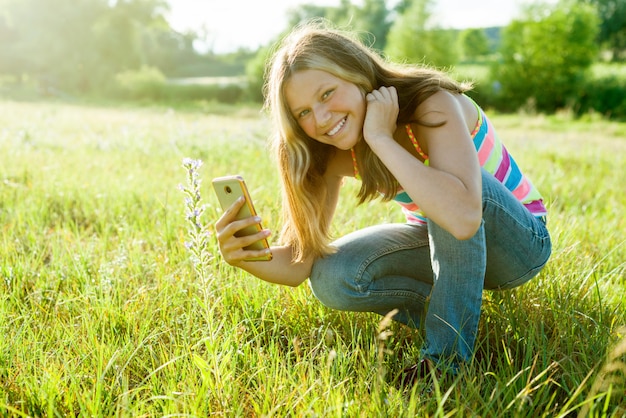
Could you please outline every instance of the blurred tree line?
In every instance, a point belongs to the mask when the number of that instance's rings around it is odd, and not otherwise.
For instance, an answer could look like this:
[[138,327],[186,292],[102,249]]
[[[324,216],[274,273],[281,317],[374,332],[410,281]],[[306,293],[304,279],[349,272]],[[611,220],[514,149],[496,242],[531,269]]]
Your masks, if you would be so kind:
[[251,51],[241,51],[221,56],[209,52],[202,54],[193,47],[199,35],[193,32],[179,33],[171,28],[165,17],[169,6],[166,0],[0,0],[0,75],[9,75],[18,81],[35,82],[43,94],[87,94],[108,92],[119,93],[119,88],[133,79],[156,83],[168,77],[188,77],[196,75],[220,76],[245,72],[245,62],[255,55]]
[[[350,0],[341,0],[337,6],[331,7],[306,4],[289,10],[286,32],[301,21],[322,17],[336,25],[362,33],[366,42],[389,58],[406,62],[421,63],[452,70],[457,76],[476,80],[475,93],[484,105],[511,111],[523,107],[549,112],[567,106],[580,113],[593,110],[614,116],[626,117],[626,76],[595,75],[590,72],[591,65],[602,59],[617,62],[626,60],[626,0],[561,0],[555,4],[536,3],[523,10],[520,16],[504,28],[477,28],[454,30],[441,27],[433,12],[434,0],[399,0],[390,8],[387,0],[363,0],[355,4]],[[165,18],[168,7],[167,0],[0,0],[0,75],[15,83],[35,83],[44,94],[83,94],[154,100],[216,100],[230,102],[245,100],[262,101],[263,69],[272,45],[253,51],[241,50],[228,54],[201,53],[194,46],[201,36],[195,32],[180,33],[172,29]],[[245,75],[245,83],[231,84],[193,85],[168,82],[173,78],[201,76],[213,77]]]

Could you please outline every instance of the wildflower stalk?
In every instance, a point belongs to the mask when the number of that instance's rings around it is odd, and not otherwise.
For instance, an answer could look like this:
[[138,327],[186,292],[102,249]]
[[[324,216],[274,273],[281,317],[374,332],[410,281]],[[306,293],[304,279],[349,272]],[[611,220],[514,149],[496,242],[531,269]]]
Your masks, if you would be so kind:
[[201,187],[201,182],[199,170],[203,163],[201,160],[196,160],[189,158],[183,158],[183,167],[187,172],[187,185],[179,185],[179,189],[185,194],[185,201],[186,211],[185,216],[188,227],[188,235],[184,245],[191,254],[191,259],[195,270],[200,279],[204,281],[208,279],[209,263],[212,257],[209,248],[209,239],[210,233],[208,225],[203,224],[201,218],[207,206],[203,204],[200,191]]

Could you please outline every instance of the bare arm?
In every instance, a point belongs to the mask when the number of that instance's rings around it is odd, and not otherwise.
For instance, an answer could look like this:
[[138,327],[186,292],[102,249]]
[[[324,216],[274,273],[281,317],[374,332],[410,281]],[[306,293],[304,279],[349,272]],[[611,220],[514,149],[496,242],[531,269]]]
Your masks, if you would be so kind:
[[473,236],[478,228],[482,217],[480,168],[476,154],[468,129],[464,113],[457,98],[449,92],[438,92],[421,104],[415,114],[425,121],[435,123],[446,121],[444,125],[437,127],[420,126],[414,130],[415,135],[424,141],[429,152],[430,166],[425,165],[408,152],[393,139],[393,131],[396,127],[388,122],[393,119],[394,102],[397,108],[397,97],[394,89],[379,89],[373,98],[368,96],[368,106],[364,136],[371,148],[392,173],[415,203],[421,208],[428,217],[459,239],[467,239]]

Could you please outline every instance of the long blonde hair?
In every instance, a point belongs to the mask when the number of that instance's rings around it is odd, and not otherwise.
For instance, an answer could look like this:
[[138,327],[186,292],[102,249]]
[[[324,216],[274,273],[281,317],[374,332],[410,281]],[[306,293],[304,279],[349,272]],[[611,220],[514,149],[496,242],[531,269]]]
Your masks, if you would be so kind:
[[[292,114],[286,101],[284,89],[285,84],[294,73],[305,70],[321,70],[354,84],[366,93],[383,86],[395,86],[398,92],[400,109],[398,123],[421,123],[412,116],[417,106],[433,94],[443,89],[458,93],[469,90],[470,86],[458,83],[441,72],[424,67],[392,65],[362,43],[355,35],[331,28],[326,23],[312,22],[298,27],[279,44],[271,59],[264,89],[267,107],[271,113],[274,129],[272,144],[283,186],[283,211],[284,225],[281,235],[282,241],[293,248],[293,259],[298,262],[308,255],[319,257],[333,252],[329,235],[330,220],[327,211],[327,192],[323,177],[329,160],[336,150],[333,146],[316,141],[305,134]],[[359,141],[355,150],[362,177],[362,185],[358,195],[360,204],[379,195],[378,190],[385,190],[387,201],[396,195],[398,184],[394,177],[364,141]]]

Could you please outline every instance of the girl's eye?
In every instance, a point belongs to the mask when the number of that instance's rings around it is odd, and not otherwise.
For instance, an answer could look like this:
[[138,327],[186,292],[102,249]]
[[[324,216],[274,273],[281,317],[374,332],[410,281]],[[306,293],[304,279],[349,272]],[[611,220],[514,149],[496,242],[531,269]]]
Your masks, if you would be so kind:
[[[327,99],[333,94],[334,90],[335,89],[330,89],[326,91],[321,95],[321,100],[323,101]],[[310,112],[310,111],[311,110],[307,109],[299,112],[296,116],[297,120],[307,116]]]

